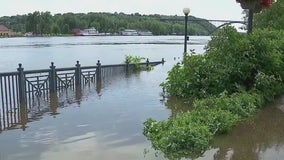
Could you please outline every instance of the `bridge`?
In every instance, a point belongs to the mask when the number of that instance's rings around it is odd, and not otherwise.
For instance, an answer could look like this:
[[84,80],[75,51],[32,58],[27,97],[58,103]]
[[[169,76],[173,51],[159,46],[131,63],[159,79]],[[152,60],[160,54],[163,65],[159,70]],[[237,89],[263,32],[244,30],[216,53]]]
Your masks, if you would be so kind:
[[[226,20],[214,19],[201,19],[196,18],[192,19],[188,19],[188,21],[193,22],[203,22],[201,21],[209,22],[220,22],[224,24],[217,26],[217,29],[216,27],[213,31],[209,31],[209,30],[207,31],[211,34],[222,27],[227,25],[234,24],[242,24],[247,26],[248,24],[248,22],[246,21],[230,20]],[[160,21],[171,22],[183,22],[185,21],[184,18],[180,17],[176,18],[163,18],[159,19]],[[200,25],[202,25],[201,23]],[[204,28],[206,28],[205,26]]]
[[[89,89],[87,93],[94,92],[100,94],[102,87],[108,85],[108,83],[117,77],[128,76],[139,68],[143,71],[148,69],[150,66],[154,66],[165,63],[165,60],[150,62],[148,58],[146,62],[135,64],[127,62],[125,64],[103,65],[102,66],[99,60],[95,66],[81,66],[78,60],[75,67],[61,68],[56,68],[53,62],[48,69],[30,70],[25,71],[21,63],[15,72],[10,72],[0,73],[0,133],[5,130],[12,129],[25,129],[27,122],[39,119],[44,113],[48,112],[52,115],[57,115],[56,109],[60,106],[65,106],[74,103],[79,103],[82,101],[83,91]],[[74,100],[63,100],[69,98]]]

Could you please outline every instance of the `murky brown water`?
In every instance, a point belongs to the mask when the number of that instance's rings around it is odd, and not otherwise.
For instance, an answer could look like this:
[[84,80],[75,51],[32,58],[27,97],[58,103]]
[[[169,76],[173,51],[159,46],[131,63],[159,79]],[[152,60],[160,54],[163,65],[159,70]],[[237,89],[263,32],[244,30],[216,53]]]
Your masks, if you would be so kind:
[[[199,160],[280,160],[284,159],[284,96],[277,98],[276,102],[264,108],[257,113],[255,117],[252,117],[233,128],[233,130],[228,134],[215,137],[212,143],[211,149],[205,152],[202,157],[196,158]],[[181,101],[177,99],[173,98],[174,99],[169,99],[166,105],[172,112],[172,116],[174,116],[179,112],[187,111],[191,109],[191,105],[185,101]]]
[[222,160],[224,159],[241,160],[247,159],[252,160],[279,160],[284,159],[284,116],[283,107],[284,105],[283,100],[283,96],[277,100],[275,104],[265,108],[259,112],[256,116],[240,124],[234,128],[232,132],[227,135],[216,137],[213,143],[213,147],[218,149],[218,151],[215,155],[215,159]]

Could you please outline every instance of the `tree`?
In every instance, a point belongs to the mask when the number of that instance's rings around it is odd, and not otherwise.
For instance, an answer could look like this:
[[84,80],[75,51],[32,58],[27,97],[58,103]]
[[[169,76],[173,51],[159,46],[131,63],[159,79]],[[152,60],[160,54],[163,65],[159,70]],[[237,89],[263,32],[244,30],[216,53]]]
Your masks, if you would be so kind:
[[61,33],[61,31],[58,25],[57,24],[53,24],[51,28],[51,32],[55,34],[57,34]]
[[275,29],[279,30],[284,29],[284,20],[283,22],[284,16],[284,0],[279,0],[268,10],[266,10],[258,14],[256,14],[254,24],[256,28],[266,28]]
[[52,14],[51,16],[50,12],[41,12],[39,20],[38,29],[40,34],[47,34],[51,33],[51,27],[52,25],[51,24],[53,23]]
[[38,26],[40,19],[40,12],[36,11],[32,13],[30,13],[28,14],[26,22],[26,31],[29,32],[34,32],[32,33],[37,34],[39,33],[38,30]]
[[63,34],[67,34],[70,33],[70,29],[68,24],[64,24],[62,29],[61,30]]

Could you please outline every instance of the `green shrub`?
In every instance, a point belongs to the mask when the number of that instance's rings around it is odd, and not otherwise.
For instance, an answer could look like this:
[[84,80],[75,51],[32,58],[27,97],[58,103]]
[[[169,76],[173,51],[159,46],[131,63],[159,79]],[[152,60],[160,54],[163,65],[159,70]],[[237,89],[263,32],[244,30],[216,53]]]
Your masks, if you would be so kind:
[[142,68],[140,64],[142,60],[146,60],[145,59],[144,57],[137,56],[125,55],[125,59],[124,63],[134,64],[134,70],[136,71],[140,71]]
[[216,135],[223,134],[228,132],[241,120],[249,116],[255,112],[258,106],[262,105],[261,97],[257,94],[242,93],[238,93],[230,96],[224,93],[216,97],[211,97],[204,99],[195,101],[194,104],[195,109],[192,112],[182,113],[176,117],[165,121],[158,122],[152,119],[148,119],[144,124],[144,134],[152,143],[153,148],[162,151],[167,157],[180,156],[186,156],[190,157],[201,154],[209,147],[210,142],[215,134]]
[[249,35],[244,35],[240,34],[234,29],[230,27],[226,27],[214,35],[206,48],[206,53],[203,55],[194,55],[184,54],[183,60],[182,64],[176,64],[169,73],[166,82],[160,85],[172,96],[194,98],[194,110],[189,113],[183,113],[178,115],[170,120],[158,122],[150,119],[145,122],[144,134],[152,143],[154,148],[163,151],[166,156],[171,158],[192,157],[205,151],[214,135],[226,133],[240,121],[254,115],[257,110],[266,103],[274,99],[274,96],[283,93],[284,89],[282,81],[284,77],[284,31],[279,31],[257,30]]
[[194,102],[194,107],[198,109],[202,108],[203,109],[211,109],[224,110],[228,111],[233,114],[238,116],[241,118],[246,118],[256,112],[257,108],[263,105],[262,97],[261,96],[257,94],[245,93],[237,93],[230,95],[230,96],[225,93],[220,94],[220,96],[216,97],[212,96],[204,99],[198,100]]
[[[230,94],[241,91],[248,91],[255,89],[256,77],[257,73],[263,73],[267,75],[273,76],[279,80],[284,78],[284,31],[280,32],[263,30],[257,30],[253,33],[249,35],[244,35],[240,34],[234,29],[230,27],[226,27],[211,38],[213,39],[207,44],[205,55],[198,55],[194,56],[186,54],[184,56],[183,63],[177,65],[170,71],[166,81],[163,85],[164,88],[170,95],[183,97],[204,98],[213,95],[217,95],[226,90]],[[282,88],[282,83],[278,83],[278,88]]]
[[149,119],[144,123],[145,127],[144,130],[144,134],[152,143],[153,148],[161,151],[168,157],[177,156],[181,153],[187,153],[196,154],[201,153],[207,149],[209,145],[209,143],[212,138],[212,134],[207,126],[203,125],[203,126],[193,123],[189,122],[191,116],[185,115],[180,115],[178,118],[172,121],[172,120],[158,122],[151,120],[153,119]]
[[190,115],[192,123],[195,123],[202,126],[207,126],[212,134],[215,135],[226,133],[240,120],[239,116],[237,115],[232,114],[230,111],[214,109],[203,109],[199,110],[194,110]]
[[256,80],[254,86],[255,84],[255,92],[257,92],[260,94],[262,94],[265,100],[266,101],[270,102],[274,100],[274,96],[279,94],[283,92],[283,88],[282,81],[280,78],[281,77],[275,77],[274,75],[270,75],[270,76],[265,74],[261,72],[260,73],[256,75]]

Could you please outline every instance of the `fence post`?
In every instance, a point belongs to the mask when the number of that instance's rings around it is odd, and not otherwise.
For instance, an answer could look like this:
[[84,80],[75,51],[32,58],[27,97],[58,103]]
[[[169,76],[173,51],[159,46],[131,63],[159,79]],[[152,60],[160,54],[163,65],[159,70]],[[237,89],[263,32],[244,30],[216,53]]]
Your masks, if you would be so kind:
[[96,74],[96,78],[97,82],[100,82],[101,80],[101,65],[100,60],[98,60],[97,65]]
[[76,65],[75,74],[75,86],[77,87],[81,85],[81,64],[80,66],[79,61],[77,61],[75,67]]
[[162,64],[166,63],[165,62],[164,58],[162,58]]
[[24,68],[22,68],[22,64],[21,63],[17,64],[19,65],[19,68],[17,68],[18,74],[18,88],[19,96],[20,106],[25,106],[26,102],[25,83],[25,78],[24,71],[23,73]]
[[51,62],[50,70],[49,75],[49,87],[50,93],[58,91],[57,90],[56,75],[55,67],[57,66],[54,66],[54,62]]

